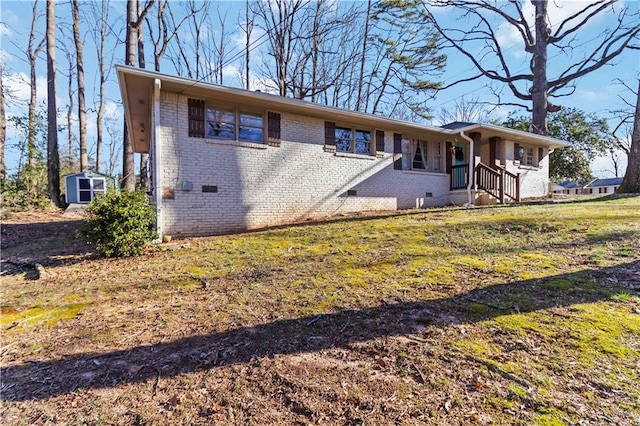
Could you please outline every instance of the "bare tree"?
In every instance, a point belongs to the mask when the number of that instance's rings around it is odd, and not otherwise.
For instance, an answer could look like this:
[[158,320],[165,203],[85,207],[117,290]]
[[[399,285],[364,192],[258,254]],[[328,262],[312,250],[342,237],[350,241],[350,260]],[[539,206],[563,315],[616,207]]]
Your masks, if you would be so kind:
[[359,82],[357,92],[355,108],[356,111],[360,111],[363,102],[362,92],[363,84],[365,80],[365,67],[367,60],[367,55],[369,38],[370,20],[372,9],[372,4],[371,0],[368,0],[365,15],[365,19],[364,32],[362,36],[362,49],[360,53],[360,57]]
[[202,44],[202,55],[201,68],[198,73],[201,79],[209,81],[218,84],[224,84],[224,78],[223,70],[227,57],[227,49],[228,39],[230,35],[228,27],[224,24],[228,21],[226,12],[222,15],[218,9],[216,16],[217,23],[212,27],[207,27],[209,31],[216,27],[217,38],[211,37],[204,40]]
[[[358,32],[353,30],[356,15],[355,8],[335,4],[325,0],[314,2],[299,0],[278,0],[273,2],[257,2],[252,4],[257,20],[256,24],[264,30],[269,44],[269,57],[264,62],[263,75],[271,81],[273,89],[283,96],[328,103],[330,99],[329,91],[334,88],[347,86],[345,76],[359,57],[359,46],[350,42]],[[332,99],[340,98],[339,94]]]
[[279,96],[287,96],[290,92],[288,82],[296,49],[300,39],[296,31],[301,18],[301,12],[310,0],[274,0],[274,1],[254,3],[256,15],[260,17],[263,29],[268,35],[270,47],[269,54],[273,57],[275,73],[273,79]]
[[178,37],[178,33],[183,25],[194,15],[202,11],[207,6],[203,3],[199,8],[187,9],[187,12],[177,23],[173,14],[169,0],[160,0],[156,9],[155,20],[155,25],[152,25],[152,20],[149,14],[145,19],[148,30],[150,40],[153,46],[154,64],[154,71],[160,71],[161,62],[171,43]]
[[[142,191],[147,192],[148,190],[148,153],[141,153],[140,156],[139,171],[140,169],[140,178],[139,187]],[[138,68],[146,68],[146,60],[144,50],[144,41],[143,26],[139,25],[137,28],[137,33],[138,63]],[[140,13],[140,4],[141,3],[137,2],[137,8],[136,13],[139,17]]]
[[55,0],[47,0],[46,25],[47,63],[48,97],[48,110],[47,117],[48,121],[47,144],[47,163],[48,189],[49,197],[54,204],[59,207],[61,206],[60,189],[60,162],[58,148],[58,138],[56,96],[56,82],[55,45]]
[[[108,64],[113,62],[113,49],[111,52],[111,60],[107,61],[105,57],[105,46],[106,38],[110,28],[109,19],[109,11],[110,5],[109,0],[104,0],[100,2],[90,2],[92,10],[92,17],[95,24],[89,19],[90,25],[94,25],[92,33],[96,50],[98,74],[98,106],[96,116],[96,146],[95,169],[97,173],[101,170],[103,139],[103,126],[105,99],[104,87],[108,77],[109,72],[109,68]],[[97,5],[100,5],[99,10]]]
[[45,38],[36,43],[36,35],[37,21],[41,15],[38,12],[38,0],[34,0],[32,8],[32,17],[27,49],[26,53],[30,71],[30,96],[28,106],[28,114],[27,153],[27,177],[26,181],[28,194],[34,195],[36,190],[36,178],[35,173],[37,148],[36,147],[36,123],[37,85],[36,62],[45,42]]
[[616,178],[621,176],[620,175],[621,164],[623,157],[624,153],[617,149],[613,146],[610,146],[608,150],[608,155],[610,160],[613,167],[613,171]]
[[632,134],[631,137],[631,142],[628,153],[627,169],[622,182],[618,190],[619,193],[640,193],[640,77],[638,80],[638,88],[636,92],[636,100]]
[[245,13],[244,22],[239,25],[240,29],[245,35],[245,46],[243,66],[244,66],[244,85],[246,90],[250,90],[250,63],[251,41],[251,37],[254,27],[255,14],[250,6],[250,0],[245,0]]
[[[145,6],[140,10],[140,0],[127,0],[127,24],[125,44],[125,56],[126,64],[133,66],[135,65],[136,52],[138,43],[139,29],[145,17],[153,5],[156,0],[146,0]],[[131,191],[135,190],[135,171],[133,150],[133,146],[128,133],[127,127],[125,122],[123,134],[123,158],[122,163],[123,169],[121,186],[124,189]]]
[[73,118],[74,96],[73,84],[75,56],[68,50],[66,50],[66,54],[68,63],[68,73],[67,84],[69,103],[67,109],[67,136],[68,140],[67,155],[67,160],[69,164],[73,163],[74,156],[73,149]]
[[76,72],[77,84],[78,106],[78,116],[80,151],[80,171],[84,171],[88,170],[87,137],[86,110],[84,74],[83,53],[83,42],[80,35],[80,16],[78,0],[71,0],[71,5],[73,28],[73,35],[76,51]]
[[458,100],[454,100],[453,106],[449,108],[442,108],[438,117],[439,121],[443,124],[454,122],[490,123],[496,120],[496,118],[492,116],[492,111],[486,108],[485,103],[480,101],[479,97],[475,96],[467,100],[464,97]]
[[6,125],[5,102],[4,86],[3,84],[4,76],[4,68],[2,64],[0,64],[0,202],[2,202],[2,191],[4,184],[6,176],[6,167],[4,155],[5,155]]
[[[185,7],[186,11],[185,16],[192,18],[187,21],[192,42],[190,43],[183,43],[180,37],[180,33],[176,31],[175,35],[176,43],[169,46],[169,53],[168,57],[173,64],[179,76],[186,73],[188,78],[200,79],[203,34],[209,15],[209,9],[211,2],[203,1],[202,6],[198,6],[196,0],[187,0]],[[177,27],[175,18],[169,8],[168,11],[174,28]]]
[[[457,27],[444,27],[437,14],[430,15],[435,28],[451,47],[469,59],[477,71],[476,75],[463,78],[445,87],[478,79],[483,77],[505,85],[519,101],[531,103],[512,103],[532,112],[532,132],[547,135],[547,113],[560,110],[560,106],[552,104],[549,98],[569,95],[574,92],[576,80],[608,64],[637,39],[640,32],[640,20],[637,12],[617,0],[600,0],[586,3],[583,7],[552,27],[549,20],[548,0],[531,0],[533,7],[533,21],[528,15],[525,2],[521,0],[498,3],[492,0],[423,0],[427,8],[443,7],[456,9],[463,15]],[[592,49],[582,54],[577,54],[576,34],[590,31],[586,26],[607,13],[615,14],[615,24],[601,32]],[[522,72],[518,70],[522,59],[510,63],[505,47],[501,44],[498,32],[504,28],[512,28],[515,37],[520,37],[529,62],[529,69]],[[559,72],[549,77],[548,59],[550,49],[555,49],[561,58],[553,62],[558,65],[563,64]],[[503,26],[495,24],[497,19],[503,21]],[[497,63],[488,58],[496,58]]]
[[109,139],[107,144],[105,140],[105,147],[107,148],[106,167],[106,173],[111,176],[113,176],[118,166],[118,162],[119,154],[122,150],[122,136],[118,129],[116,118],[107,116],[105,119],[105,129]]

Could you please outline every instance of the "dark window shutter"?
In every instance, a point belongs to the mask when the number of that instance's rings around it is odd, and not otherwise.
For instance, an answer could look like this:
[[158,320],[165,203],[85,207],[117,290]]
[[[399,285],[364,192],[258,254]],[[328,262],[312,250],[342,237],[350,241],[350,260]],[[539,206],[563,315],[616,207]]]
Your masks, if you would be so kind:
[[540,163],[542,160],[544,155],[544,151],[542,147],[539,147],[538,150],[538,165],[540,165]]
[[380,130],[376,130],[376,151],[379,152],[384,152],[384,131]]
[[335,122],[331,122],[325,121],[325,151],[330,152],[336,152],[335,126]]
[[394,169],[397,170],[402,170],[402,135],[399,133],[394,133],[394,155],[393,153]]
[[281,143],[281,117],[280,113],[268,111],[267,115],[268,137],[268,145],[271,146],[279,147]]
[[520,161],[522,160],[522,158],[520,154],[520,150],[521,148],[519,144],[515,142],[514,147],[514,159]]
[[452,170],[453,151],[453,144],[450,142],[446,142],[446,172],[447,174],[451,174]]
[[188,101],[188,110],[189,132],[189,137],[196,137],[205,138],[205,102],[201,100],[189,98]]

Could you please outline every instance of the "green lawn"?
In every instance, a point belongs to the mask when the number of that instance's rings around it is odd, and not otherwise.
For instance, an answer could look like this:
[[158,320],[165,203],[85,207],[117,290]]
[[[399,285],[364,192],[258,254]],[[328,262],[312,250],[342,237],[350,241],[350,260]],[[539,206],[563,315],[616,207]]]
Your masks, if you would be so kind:
[[[253,233],[179,241],[170,251],[160,245],[139,258],[114,260],[55,251],[78,243],[65,236],[36,236],[3,249],[2,260],[20,258],[22,247],[29,247],[29,259],[43,264],[47,273],[37,281],[14,267],[2,275],[2,402],[1,424],[457,424],[640,424],[640,197],[612,198],[605,197],[562,203],[467,209],[417,210],[390,215],[345,218]],[[40,258],[33,257],[34,243],[50,250]]]

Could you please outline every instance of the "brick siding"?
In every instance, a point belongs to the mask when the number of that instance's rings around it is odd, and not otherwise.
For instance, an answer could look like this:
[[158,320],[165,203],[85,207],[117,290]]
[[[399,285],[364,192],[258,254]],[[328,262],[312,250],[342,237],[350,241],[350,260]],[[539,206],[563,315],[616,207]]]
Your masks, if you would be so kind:
[[[287,113],[281,115],[281,147],[238,142],[223,142],[202,138],[188,137],[187,97],[162,91],[161,98],[160,129],[161,189],[165,197],[163,201],[163,233],[178,236],[213,235],[328,217],[342,213],[365,211],[382,211],[449,204],[449,177],[445,174],[431,174],[394,170],[392,162],[393,144],[393,129],[385,129],[385,154],[381,157],[353,158],[324,151],[324,120]],[[202,186],[217,186],[217,192],[202,192]],[[357,195],[347,195],[347,190],[355,190]]]

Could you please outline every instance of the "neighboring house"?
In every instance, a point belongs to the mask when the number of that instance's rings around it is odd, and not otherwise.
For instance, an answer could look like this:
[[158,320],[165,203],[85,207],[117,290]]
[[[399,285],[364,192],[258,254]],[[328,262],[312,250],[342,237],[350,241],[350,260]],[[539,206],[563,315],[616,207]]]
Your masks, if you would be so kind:
[[615,193],[622,182],[623,178],[603,178],[605,179],[598,178],[585,185],[576,182],[566,181],[553,187],[553,192],[572,195],[581,194],[611,194]]
[[598,178],[586,185],[584,189],[583,193],[590,194],[612,194],[616,192],[622,182],[623,178],[603,178],[605,179]]
[[544,196],[548,194],[548,152],[567,144],[555,139],[485,124],[457,123],[443,127],[435,127],[344,110],[275,95],[219,86],[125,66],[117,66],[127,125],[135,152],[149,153],[153,199],[156,204],[159,234],[182,236],[221,234],[327,217],[348,212],[395,210],[454,204],[477,204]]
[[583,192],[584,186],[583,184],[571,181],[566,181],[559,184],[553,186],[553,192],[555,193],[571,195],[582,194]]
[[67,204],[88,204],[97,196],[103,194],[107,191],[116,187],[114,178],[110,176],[95,172],[87,171],[64,176],[65,188],[65,199]]

